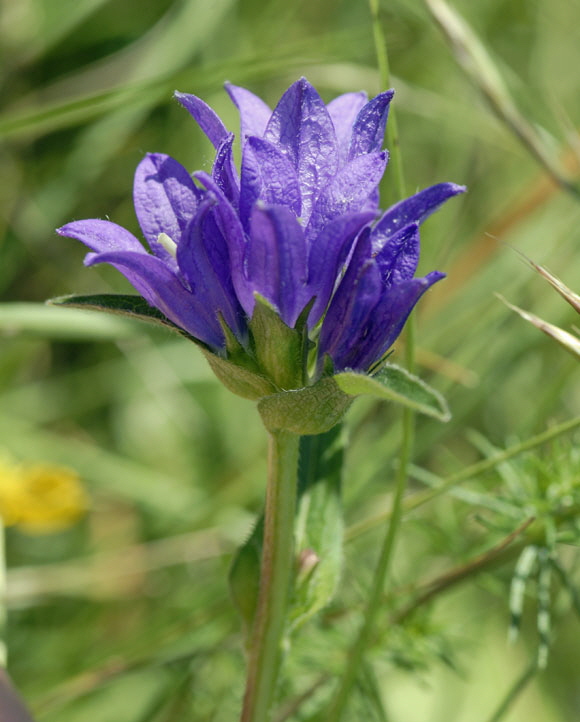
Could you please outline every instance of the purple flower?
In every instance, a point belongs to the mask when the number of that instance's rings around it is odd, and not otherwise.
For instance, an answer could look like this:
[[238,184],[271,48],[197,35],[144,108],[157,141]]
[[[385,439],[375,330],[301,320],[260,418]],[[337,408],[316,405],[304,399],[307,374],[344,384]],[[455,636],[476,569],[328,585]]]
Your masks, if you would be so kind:
[[238,181],[232,158],[232,136],[212,109],[196,96],[177,93],[176,98],[191,114],[216,148],[216,159],[211,175],[199,173],[195,177],[217,198],[216,217],[229,246],[232,263],[232,279],[240,302],[248,316],[252,316],[256,292],[273,304],[286,324],[292,327],[307,304],[315,299],[308,321],[310,327],[319,321],[329,302],[338,273],[358,232],[375,217],[378,211],[377,187],[387,163],[387,153],[381,149],[392,91],[382,93],[368,103],[365,93],[350,93],[339,97],[326,106],[315,89],[303,78],[290,86],[272,112],[263,101],[246,89],[227,84],[226,88],[240,112],[242,153],[241,173]]
[[148,154],[136,169],[133,198],[137,217],[151,253],[146,250],[135,236],[112,222],[96,219],[71,222],[57,232],[83,241],[90,249],[85,265],[107,262],[119,269],[148,303],[217,354],[226,354],[225,324],[250,355],[253,351],[248,326],[259,295],[272,305],[286,325],[293,328],[310,303],[306,323],[309,332],[320,326],[318,361],[329,355],[336,369],[366,369],[381,358],[400,332],[409,313],[421,294],[444,274],[434,272],[421,279],[413,278],[419,255],[418,223],[463,188],[450,184],[438,184],[390,208],[378,221],[378,185],[389,157],[382,147],[392,90],[369,101],[364,93],[347,93],[325,105],[317,92],[304,78],[289,87],[273,110],[250,91],[229,84],[225,87],[240,113],[242,157],[239,175],[233,160],[233,136],[215,112],[197,96],[177,93],[177,99],[188,110],[216,148],[212,173],[198,172],[191,176],[178,162],[163,154]]
[[225,341],[219,315],[241,341],[247,334],[246,318],[233,289],[227,243],[217,225],[211,210],[214,203],[213,197],[197,188],[189,174],[177,161],[163,154],[148,154],[137,167],[134,183],[134,205],[141,229],[152,253],[148,253],[137,238],[125,229],[110,221],[94,219],[71,222],[58,230],[59,234],[80,240],[92,250],[84,259],[87,267],[98,263],[109,263],[118,269],[144,298],[178,326],[214,350],[223,348]]
[[325,354],[329,355],[336,369],[349,368],[365,371],[381,359],[399,335],[413,307],[426,290],[446,275],[436,270],[421,278],[414,278],[420,255],[419,224],[449,198],[464,191],[463,187],[448,183],[442,183],[431,187],[391,207],[373,227],[364,229],[359,236],[347,268],[335,292],[322,325],[318,350],[319,366]]

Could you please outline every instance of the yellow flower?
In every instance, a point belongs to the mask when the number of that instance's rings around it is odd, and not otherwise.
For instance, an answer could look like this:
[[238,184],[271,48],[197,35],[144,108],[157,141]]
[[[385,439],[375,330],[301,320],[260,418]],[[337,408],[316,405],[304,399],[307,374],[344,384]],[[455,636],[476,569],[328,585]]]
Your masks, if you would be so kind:
[[73,524],[86,512],[89,503],[76,472],[66,467],[42,463],[22,465],[12,463],[4,459],[0,459],[0,515],[5,525],[17,525],[27,532],[40,534],[59,530]]

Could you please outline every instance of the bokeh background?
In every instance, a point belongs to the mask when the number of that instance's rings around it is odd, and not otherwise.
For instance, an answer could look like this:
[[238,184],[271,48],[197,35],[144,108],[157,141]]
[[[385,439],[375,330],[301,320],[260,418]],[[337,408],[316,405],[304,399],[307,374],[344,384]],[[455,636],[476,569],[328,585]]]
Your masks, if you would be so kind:
[[[369,10],[363,0],[153,0],[140,4],[96,0],[3,0],[0,10],[0,453],[20,463],[57,463],[77,470],[89,501],[87,513],[75,523],[48,534],[16,525],[7,529],[9,669],[40,722],[158,722],[236,719],[242,689],[243,657],[239,625],[229,598],[226,576],[233,549],[245,539],[263,502],[266,440],[253,404],[226,393],[212,376],[201,354],[184,340],[140,324],[43,306],[45,299],[70,293],[129,292],[129,285],[111,268],[84,269],[82,245],[56,235],[53,229],[75,218],[106,217],[138,233],[131,200],[133,170],[146,151],[168,152],[191,170],[211,168],[212,148],[186,112],[171,97],[175,89],[200,95],[216,109],[230,129],[238,129],[237,115],[222,87],[224,80],[249,87],[273,105],[290,82],[304,74],[327,100],[347,90],[380,91]],[[442,478],[579,413],[578,361],[509,310],[495,293],[570,330],[576,315],[516,254],[511,245],[548,267],[572,287],[580,287],[580,202],[556,183],[491,107],[461,66],[421,0],[384,2],[380,15],[388,44],[408,192],[445,180],[468,185],[468,195],[452,201],[424,225],[422,270],[444,269],[449,276],[424,298],[417,316],[418,372],[447,397],[454,416],[449,424],[418,420],[416,464]],[[388,609],[402,605],[408,590],[496,545],[516,525],[479,502],[506,496],[505,475],[534,490],[538,464],[520,459],[462,485],[480,497],[442,497],[406,517],[398,549],[394,583],[399,592],[387,601],[367,682],[354,699],[351,719],[446,722],[486,722],[537,653],[535,583],[525,599],[521,637],[513,646],[506,643],[513,558],[455,585],[387,635]],[[551,159],[578,176],[580,6],[567,0],[455,0],[453,4],[475,31],[493,59],[513,101]],[[309,688],[322,674],[340,670],[368,584],[381,534],[373,529],[346,545],[343,583],[332,607],[305,630],[288,663],[294,679],[289,696]],[[400,410],[360,400],[348,415],[350,443],[343,489],[347,526],[388,508],[399,438]],[[548,668],[535,676],[501,718],[509,722],[563,722],[580,716],[580,631],[571,596],[555,578],[552,585],[553,641]],[[580,470],[573,434],[537,451],[551,482],[580,483]],[[558,547],[558,556],[573,580],[578,561],[575,548]],[[382,187],[386,204],[395,198],[388,170]],[[393,358],[402,362],[404,339],[399,341]],[[289,719],[307,719],[308,703]],[[426,478],[418,472],[412,488],[421,489]]]

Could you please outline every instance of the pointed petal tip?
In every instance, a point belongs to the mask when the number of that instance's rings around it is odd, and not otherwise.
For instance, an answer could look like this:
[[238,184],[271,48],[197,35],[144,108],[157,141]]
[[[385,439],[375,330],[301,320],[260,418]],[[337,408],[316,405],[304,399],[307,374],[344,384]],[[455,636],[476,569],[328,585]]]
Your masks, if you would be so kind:
[[234,97],[235,91],[241,87],[229,81],[225,81],[223,84],[223,87],[230,97],[231,100],[235,102]]
[[375,100],[379,98],[381,98],[388,102],[390,102],[394,96],[395,94],[395,88],[391,88],[386,90],[379,93],[375,98]]
[[61,236],[74,238],[78,241],[77,234],[81,228],[83,226],[88,222],[101,219],[87,219],[80,221],[72,221],[66,224],[55,229],[56,233]]
[[428,287],[445,278],[447,274],[443,272],[439,271],[432,271],[420,280]]
[[99,263],[99,256],[102,254],[91,252],[86,254],[83,260],[83,265],[86,267],[90,267]]
[[301,76],[301,77],[289,86],[286,92],[287,92],[293,88],[299,88],[302,92],[307,91],[314,91],[318,96],[318,91],[314,87],[307,79],[305,76]]

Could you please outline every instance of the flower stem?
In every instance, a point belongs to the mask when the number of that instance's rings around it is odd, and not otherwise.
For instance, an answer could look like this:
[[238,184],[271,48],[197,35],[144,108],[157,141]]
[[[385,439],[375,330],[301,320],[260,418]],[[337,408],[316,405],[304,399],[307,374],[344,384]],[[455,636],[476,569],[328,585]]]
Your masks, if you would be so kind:
[[269,443],[268,476],[264,525],[264,534],[258,604],[249,657],[246,687],[241,722],[267,722],[272,704],[280,666],[286,613],[291,586],[294,557],[294,522],[296,502],[299,447],[299,436],[284,431],[271,433]]

